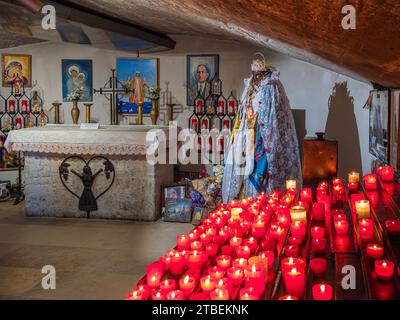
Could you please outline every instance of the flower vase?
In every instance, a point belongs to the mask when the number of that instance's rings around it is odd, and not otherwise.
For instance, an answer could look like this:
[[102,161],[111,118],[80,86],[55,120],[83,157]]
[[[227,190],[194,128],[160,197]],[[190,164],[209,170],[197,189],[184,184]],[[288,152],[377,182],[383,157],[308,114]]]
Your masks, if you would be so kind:
[[150,112],[151,122],[152,120],[152,125],[156,125],[157,123],[158,118],[159,114],[159,99],[151,99],[152,103],[152,107]]
[[80,116],[80,111],[78,107],[78,100],[74,100],[72,101],[73,105],[71,112],[71,116],[73,121],[73,124],[78,124],[79,114]]

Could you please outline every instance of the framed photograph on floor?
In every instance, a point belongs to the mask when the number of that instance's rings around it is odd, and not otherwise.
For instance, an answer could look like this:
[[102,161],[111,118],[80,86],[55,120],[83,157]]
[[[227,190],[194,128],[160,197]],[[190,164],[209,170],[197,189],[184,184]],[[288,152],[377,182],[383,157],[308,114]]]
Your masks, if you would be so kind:
[[191,221],[191,207],[192,203],[191,199],[168,199],[166,203],[165,208],[164,221],[171,222],[179,222],[190,223]]
[[374,90],[370,92],[372,97],[371,101],[371,105],[369,111],[369,152],[384,163],[387,164],[389,160],[390,122],[390,103],[389,90],[384,90],[380,91]]
[[205,99],[210,93],[210,80],[214,77],[216,73],[219,74],[219,55],[187,55],[187,106],[193,106],[195,98],[198,96],[199,92]]
[[192,224],[195,225],[199,225],[205,217],[206,215],[207,209],[202,207],[195,207],[193,211],[192,220]]

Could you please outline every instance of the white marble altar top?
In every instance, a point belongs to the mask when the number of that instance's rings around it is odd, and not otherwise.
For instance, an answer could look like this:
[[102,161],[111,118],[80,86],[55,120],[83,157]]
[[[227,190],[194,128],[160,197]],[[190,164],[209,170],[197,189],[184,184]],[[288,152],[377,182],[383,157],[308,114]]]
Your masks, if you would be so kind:
[[26,152],[54,153],[67,154],[104,154],[113,155],[146,154],[146,135],[150,130],[155,129],[163,130],[166,134],[166,139],[168,142],[168,126],[139,125],[132,126],[124,125],[113,126],[109,125],[100,125],[99,129],[89,130],[80,129],[80,125],[46,125],[45,127],[27,128],[10,131],[4,146],[10,153],[19,151]]

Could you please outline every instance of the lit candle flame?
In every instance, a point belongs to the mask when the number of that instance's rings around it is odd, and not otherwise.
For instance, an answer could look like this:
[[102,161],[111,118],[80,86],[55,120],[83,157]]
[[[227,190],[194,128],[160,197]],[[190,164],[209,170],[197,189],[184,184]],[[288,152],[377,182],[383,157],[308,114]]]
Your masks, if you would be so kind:
[[325,291],[325,286],[323,283],[320,287],[321,292],[324,293]]

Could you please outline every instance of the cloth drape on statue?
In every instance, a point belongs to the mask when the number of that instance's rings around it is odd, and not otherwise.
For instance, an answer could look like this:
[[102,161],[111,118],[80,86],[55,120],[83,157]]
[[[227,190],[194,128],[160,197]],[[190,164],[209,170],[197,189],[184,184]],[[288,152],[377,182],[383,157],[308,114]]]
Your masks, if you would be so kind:
[[[249,97],[248,92],[250,88],[251,78],[245,80],[245,85],[238,113],[239,128],[232,133],[233,138],[227,152],[222,189],[222,198],[225,203],[238,196],[243,184],[246,188],[246,196],[254,197],[261,191],[271,192],[276,189],[284,190],[286,179],[296,179],[300,186],[302,182],[299,150],[294,121],[289,102],[282,84],[279,80],[279,73],[272,70],[260,84],[256,93]],[[246,129],[249,121],[246,117],[245,106],[250,103],[258,115],[255,129]]]

